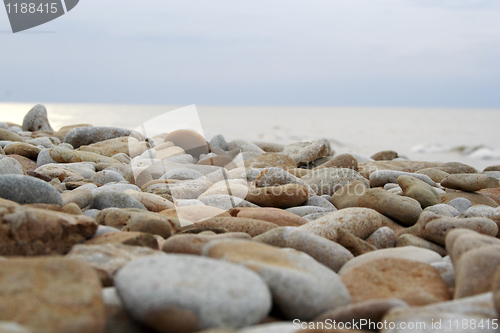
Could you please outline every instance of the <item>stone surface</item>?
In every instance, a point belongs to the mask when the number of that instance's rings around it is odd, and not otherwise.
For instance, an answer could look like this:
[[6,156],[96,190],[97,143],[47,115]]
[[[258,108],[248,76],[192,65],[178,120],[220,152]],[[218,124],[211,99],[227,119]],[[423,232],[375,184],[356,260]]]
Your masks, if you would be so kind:
[[461,214],[463,213],[472,206],[472,204],[468,199],[464,198],[456,198],[446,203],[449,205],[453,207]]
[[487,188],[496,188],[500,187],[500,182],[495,178],[489,176],[485,174],[451,174],[441,181],[441,185],[448,188],[469,192],[479,191],[479,190]]
[[198,255],[202,254],[203,247],[211,241],[215,240],[231,238],[235,238],[251,240],[251,236],[249,234],[241,232],[229,232],[227,233],[210,235],[196,234],[179,234],[169,238],[164,243],[162,247],[162,251],[169,253],[189,254]]
[[357,160],[350,154],[346,153],[344,154],[336,155],[331,159],[328,161],[324,163],[319,165],[316,169],[325,168],[344,168],[351,169],[357,171],[358,169],[358,164]]
[[94,195],[93,201],[90,208],[102,210],[108,208],[112,207],[121,208],[135,208],[140,209],[147,210],[145,206],[138,201],[134,199],[129,195],[122,192],[101,192]]
[[15,133],[5,129],[0,128],[0,141],[5,141],[22,142],[23,140],[21,136]]
[[412,306],[419,306],[451,300],[451,296],[438,271],[430,265],[424,263],[406,259],[396,258],[382,258],[367,262],[357,267],[350,270],[341,276],[342,280],[348,289],[354,302],[385,298],[396,298],[404,301]]
[[388,170],[379,170],[381,171],[376,171],[370,174],[370,187],[379,187],[383,186],[388,183],[398,183],[398,178],[401,176],[408,176],[416,178],[432,186],[436,185],[429,177],[423,174],[404,172],[400,171]]
[[390,248],[395,246],[397,238],[394,231],[388,227],[381,227],[372,233],[366,240],[366,242],[372,245],[378,249]]
[[298,166],[306,164],[311,162],[319,158],[329,155],[331,151],[330,145],[327,139],[322,139],[314,141],[305,143],[293,144],[285,146],[283,152],[291,157],[295,162]]
[[[247,218],[233,217],[213,217],[195,223],[194,226],[199,227],[217,228],[221,228],[226,229],[231,232],[243,232],[248,234],[252,237],[259,235],[270,230],[278,227],[276,224],[265,221]],[[191,225],[186,227],[192,227]]]
[[87,264],[64,258],[50,257],[48,258],[24,259],[19,258],[7,260],[0,262],[0,321],[13,321],[25,326],[33,332],[86,332],[105,333],[105,312],[99,280],[94,271]]
[[114,127],[95,127],[79,127],[72,129],[66,134],[64,138],[64,142],[72,145],[75,149],[85,145],[90,145],[102,141],[119,137],[125,137],[130,135],[131,131],[127,129],[120,128]]
[[119,271],[115,278],[117,290],[127,311],[136,320],[158,332],[193,332],[214,327],[238,328],[258,323],[267,315],[271,308],[271,296],[268,288],[261,277],[250,270],[241,266],[213,259],[179,254],[168,254],[168,255],[148,257],[132,261]]
[[33,131],[31,132],[40,131],[53,131],[53,130],[48,120],[46,108],[42,104],[37,104],[24,116],[22,127],[23,131]]
[[213,217],[230,217],[228,212],[219,208],[208,206],[197,206],[186,206],[178,207],[171,209],[164,210],[159,213],[163,215],[172,218],[178,218],[181,222],[182,227],[187,224],[196,223],[209,219]]
[[[280,249],[264,244],[241,240],[224,240],[208,243],[203,250],[203,255],[236,263],[243,265],[257,272],[267,283],[273,296],[274,304],[286,318],[306,320],[311,319],[323,312],[350,303],[349,293],[335,272],[320,264],[307,254],[291,249]],[[292,290],[287,286],[293,286]]]
[[260,206],[267,207],[287,208],[297,206],[302,204],[308,199],[308,191],[306,186],[294,184],[288,184],[286,185],[257,188],[249,190],[245,199],[248,201]]
[[391,150],[387,150],[385,151],[381,151],[376,153],[370,157],[372,159],[376,161],[388,161],[393,160],[399,156],[397,152]]
[[85,245],[91,245],[114,244],[120,244],[133,246],[148,247],[154,250],[159,250],[158,240],[152,235],[148,233],[138,232],[113,232],[111,233],[106,233],[96,237],[94,237],[86,242],[85,241]]
[[269,207],[249,208],[241,207],[231,209],[230,214],[235,217],[246,218],[261,220],[273,223],[279,226],[299,226],[307,223],[308,221],[301,217],[297,215],[281,209]]
[[46,182],[33,177],[21,175],[0,175],[0,197],[5,199],[14,201],[20,204],[35,203],[42,203],[63,205],[62,197],[56,189]]
[[410,197],[416,200],[420,203],[421,207],[425,209],[427,207],[442,203],[441,202],[441,198],[437,191],[431,186],[425,182],[414,177],[410,176],[403,175],[398,177],[397,181],[403,192],[403,195]]
[[90,152],[78,151],[62,148],[57,147],[55,148],[51,148],[49,151],[50,158],[54,161],[58,163],[66,163],[83,162],[106,163],[120,163],[119,161],[109,157]]
[[20,143],[14,143],[9,145],[5,147],[4,151],[6,155],[14,155],[12,154],[23,156],[32,160],[36,161],[39,153],[41,149],[33,145],[19,142]]
[[259,207],[254,204],[235,196],[225,195],[211,195],[209,196],[204,196],[200,197],[199,201],[208,206],[216,207],[228,211],[236,207]]
[[177,230],[181,227],[178,219],[165,216],[164,215],[133,208],[121,209],[108,208],[103,210],[97,214],[96,219],[99,224],[113,227],[120,230],[127,226],[130,226],[150,221],[160,221],[165,224],[169,224],[171,226],[167,229]]
[[133,190],[125,190],[124,193],[128,195],[142,204],[146,207],[146,209],[152,212],[160,212],[167,209],[174,208],[174,204],[170,201],[160,196],[151,193],[141,192]]
[[423,174],[429,176],[433,181],[437,183],[441,183],[441,181],[449,175],[449,174],[445,172],[438,169],[431,168],[428,168],[417,171],[416,173],[421,174]]
[[0,159],[0,175],[24,175],[23,169],[20,163],[16,160],[12,158],[6,157]]
[[337,227],[336,231],[337,235],[337,242],[351,252],[354,256],[358,256],[369,252],[377,250],[374,246],[366,242],[362,239],[354,235],[344,228],[342,227]]
[[26,256],[56,254],[63,254],[69,251],[72,246],[85,240],[93,236],[97,229],[97,225],[94,219],[83,215],[78,216],[42,209],[15,206],[8,202],[6,205],[4,201],[0,203],[0,255],[19,256]]
[[323,168],[314,170],[301,178],[301,179],[313,189],[317,195],[321,195],[326,194],[331,195],[344,186],[356,180],[364,183],[369,188],[369,182],[357,172],[351,169],[341,168]]
[[285,169],[291,168],[295,168],[297,165],[295,161],[289,156],[283,153],[265,153],[255,157],[251,159],[244,162],[245,167],[257,168],[278,167]]
[[61,196],[63,200],[63,205],[65,205],[69,203],[73,203],[77,204],[80,208],[84,208],[88,206],[92,203],[93,199],[92,193],[88,190],[83,188],[79,190],[77,187],[77,189],[70,191],[62,193],[61,192]]

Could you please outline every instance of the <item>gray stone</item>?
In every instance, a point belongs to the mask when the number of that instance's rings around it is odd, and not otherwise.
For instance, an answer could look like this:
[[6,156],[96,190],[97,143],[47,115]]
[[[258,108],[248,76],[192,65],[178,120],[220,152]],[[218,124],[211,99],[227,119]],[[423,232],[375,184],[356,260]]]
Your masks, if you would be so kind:
[[146,210],[145,206],[138,201],[134,199],[130,196],[122,192],[100,192],[95,195],[92,203],[91,208],[100,210],[113,207],[120,208],[136,208]]
[[330,155],[331,151],[330,142],[326,139],[321,139],[316,141],[308,142],[302,142],[289,145],[285,146],[283,152],[293,158],[299,167],[301,165],[307,164],[322,157]]
[[428,207],[423,211],[429,211],[437,214],[440,215],[451,217],[456,217],[460,215],[460,212],[455,208],[447,204],[440,204]]
[[429,176],[422,174],[391,170],[378,170],[372,173],[371,173],[369,178],[371,187],[378,187],[383,186],[388,183],[398,183],[398,177],[404,175],[413,177],[423,181],[432,186],[436,186],[436,184]]
[[257,205],[235,196],[225,195],[212,195],[208,196],[203,196],[198,199],[205,205],[219,208],[225,210],[229,210],[235,207],[258,207]]
[[213,151],[214,148],[218,148],[224,150],[222,151],[227,151],[229,150],[228,145],[223,135],[221,134],[217,134],[219,135],[215,135],[210,141],[210,146]]
[[318,219],[323,217],[324,216],[328,215],[331,212],[324,212],[320,213],[315,213],[304,216],[303,218],[310,222]]
[[454,208],[461,214],[463,213],[472,206],[472,204],[468,199],[464,198],[455,198],[446,204]]
[[127,190],[141,191],[141,190],[138,186],[131,184],[126,184],[118,183],[116,184],[107,184],[103,186],[94,188],[91,191],[94,196],[99,193],[106,192],[123,192]]
[[68,143],[72,145],[75,149],[83,145],[89,145],[98,142],[119,137],[127,136],[131,134],[130,130],[121,128],[113,127],[78,127],[69,131],[66,135],[64,139],[64,143]]
[[176,169],[173,169],[168,171],[163,175],[159,178],[162,179],[168,179],[187,180],[191,180],[198,179],[207,180],[207,179],[203,174],[198,171],[192,169],[184,168],[180,168]]
[[121,269],[115,277],[115,285],[126,310],[137,321],[159,332],[171,332],[174,326],[178,332],[194,332],[205,329],[218,327],[237,328],[249,326],[258,323],[267,315],[271,308],[271,296],[267,285],[259,275],[244,267],[218,260],[189,255],[175,254],[148,257],[134,260]]
[[304,205],[307,206],[315,206],[327,209],[327,210],[334,211],[338,209],[330,202],[330,196],[326,195],[326,197],[324,196],[315,196],[311,197],[306,201]]
[[53,129],[48,121],[46,108],[43,105],[39,104],[33,107],[24,117],[22,127],[23,131],[38,131],[42,130],[53,131]]
[[103,185],[109,183],[115,182],[126,181],[125,180],[122,175],[115,171],[111,170],[104,170],[96,173],[91,178],[94,183]]
[[299,207],[294,207],[288,208],[285,210],[302,217],[312,214],[317,213],[332,212],[331,208],[330,210],[323,208],[315,206],[297,206]]
[[242,152],[252,152],[260,154],[266,153],[263,150],[253,143],[249,141],[242,139],[237,139],[228,143],[228,149],[230,150],[234,150],[236,149]]
[[[99,225],[97,230],[93,237],[91,238],[94,238],[107,233],[117,232],[121,232],[119,229],[112,227],[109,226]],[[97,212],[98,214],[98,210],[94,210]],[[95,218],[97,215],[93,217]]]
[[388,227],[383,227],[378,229],[369,236],[366,240],[366,242],[372,245],[378,249],[390,248],[395,246],[397,238],[394,231]]
[[46,182],[37,178],[28,176],[18,175],[0,175],[0,197],[9,200],[14,201],[20,204],[37,203],[55,204],[62,205],[63,200],[59,192],[52,186]]
[[5,157],[5,158],[0,159],[0,174],[8,174],[23,175],[24,173],[21,165],[18,161],[14,159],[9,157]]
[[50,157],[50,149],[45,149],[40,151],[37,157],[37,167],[40,167],[46,164],[54,163],[58,163]]

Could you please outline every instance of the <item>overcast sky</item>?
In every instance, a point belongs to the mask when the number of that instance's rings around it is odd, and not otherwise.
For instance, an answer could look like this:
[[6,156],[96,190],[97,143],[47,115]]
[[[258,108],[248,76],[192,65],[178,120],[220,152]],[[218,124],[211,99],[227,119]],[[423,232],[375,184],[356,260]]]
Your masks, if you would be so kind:
[[155,0],[80,0],[79,4],[69,13],[53,21],[23,33],[11,34],[6,11],[0,8],[0,102],[44,102],[239,105],[383,106],[462,107],[500,108],[500,1],[450,1],[298,0],[221,0],[177,1]]

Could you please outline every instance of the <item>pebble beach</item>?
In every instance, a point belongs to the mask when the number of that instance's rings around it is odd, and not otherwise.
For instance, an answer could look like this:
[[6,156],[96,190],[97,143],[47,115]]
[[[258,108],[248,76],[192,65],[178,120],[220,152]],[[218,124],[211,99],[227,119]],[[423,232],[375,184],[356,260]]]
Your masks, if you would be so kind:
[[149,137],[131,129],[90,124],[68,124],[55,130],[50,124],[50,111],[40,104],[27,111],[21,125],[0,120],[0,333],[76,332],[136,333],[153,332],[176,333],[414,332],[498,332],[500,307],[500,164],[479,169],[465,163],[412,160],[394,150],[374,151],[370,154],[336,152],[327,137],[289,143],[239,139],[227,140],[223,133],[205,137],[192,130],[181,128]]

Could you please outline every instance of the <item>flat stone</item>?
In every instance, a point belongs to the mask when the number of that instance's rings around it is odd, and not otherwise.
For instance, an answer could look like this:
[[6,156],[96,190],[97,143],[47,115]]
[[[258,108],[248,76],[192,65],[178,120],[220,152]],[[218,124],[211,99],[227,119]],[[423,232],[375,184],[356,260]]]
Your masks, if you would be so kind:
[[271,296],[267,287],[261,277],[250,270],[241,266],[214,259],[180,254],[168,254],[168,255],[148,257],[135,260],[120,270],[115,278],[116,287],[126,311],[131,314],[134,319],[158,332],[184,332],[188,333],[215,327],[239,328],[258,323],[267,315],[271,308]]
[[360,302],[374,299],[395,298],[402,300],[412,306],[419,306],[451,300],[451,296],[438,271],[430,265],[416,261],[398,258],[382,258],[367,262],[341,275],[342,280],[348,289],[354,302]]
[[288,211],[276,208],[268,207],[249,208],[241,207],[233,208],[230,212],[231,216],[243,218],[249,218],[254,219],[261,220],[273,223],[279,226],[299,226],[307,223],[308,221],[301,217]]
[[4,151],[6,155],[14,155],[12,154],[23,156],[32,160],[36,161],[39,153],[41,149],[33,145],[25,143],[17,142],[16,142],[5,147]]
[[378,171],[370,173],[370,187],[380,187],[385,185],[388,183],[398,183],[398,178],[401,176],[408,176],[413,177],[422,181],[432,186],[437,186],[431,178],[423,174],[404,172],[400,171],[388,170],[382,170]]
[[[472,193],[470,192],[453,192],[449,193],[441,194],[442,203],[448,204],[451,200],[458,198],[465,198],[470,201],[474,205],[486,205],[497,208],[500,205],[495,201],[486,195],[484,195],[484,192],[481,193],[477,192]],[[482,192],[486,190],[481,190]]]
[[114,233],[106,233],[88,240],[84,245],[91,245],[114,244],[120,244],[133,246],[146,247],[156,250],[160,249],[159,248],[157,240],[154,236],[148,233],[136,232],[118,232]]
[[441,181],[449,175],[449,174],[445,172],[438,169],[432,168],[425,168],[427,169],[423,169],[416,172],[418,174],[423,174],[429,176],[433,181],[437,183],[441,183]]
[[97,214],[96,219],[97,223],[116,228],[120,230],[128,226],[130,227],[137,224],[159,221],[163,224],[167,224],[170,226],[163,228],[169,230],[176,230],[180,229],[180,224],[178,219],[168,217],[164,215],[133,208],[121,209],[108,208],[103,210]]
[[479,190],[487,188],[496,188],[500,187],[500,182],[495,178],[489,176],[485,174],[451,174],[441,181],[441,185],[448,188],[469,192],[479,191]]
[[137,191],[130,189],[124,191],[124,193],[130,196],[142,204],[146,207],[148,211],[155,212],[160,212],[164,210],[174,208],[174,204],[170,201],[160,196],[155,194]]
[[67,258],[86,263],[95,270],[103,286],[112,286],[114,283],[114,275],[125,265],[129,262],[135,259],[147,256],[163,254],[161,252],[147,247],[118,244],[99,244],[97,245],[75,245],[72,249],[66,256]]
[[475,168],[465,164],[457,162],[447,162],[449,163],[445,163],[441,166],[434,167],[437,169],[446,172],[450,174],[474,173],[478,173],[478,172]]
[[125,137],[130,135],[131,131],[127,129],[120,128],[114,127],[78,127],[71,130],[65,135],[64,139],[64,143],[68,143],[72,145],[75,149],[80,147],[80,146],[93,144],[102,141],[119,137]]
[[403,192],[403,195],[412,198],[416,200],[420,203],[421,207],[425,209],[427,207],[439,204],[441,203],[441,198],[437,191],[431,186],[423,181],[411,176],[407,176],[403,175],[398,177],[397,181]]
[[265,153],[245,161],[244,163],[245,167],[254,168],[258,168],[279,167],[285,169],[298,167],[297,166],[296,162],[289,156],[283,153]]
[[49,150],[49,154],[51,159],[58,163],[66,163],[83,162],[106,163],[120,163],[120,162],[112,158],[90,152],[84,152],[72,150],[61,148],[56,147]]
[[[255,242],[240,240],[223,240],[208,243],[203,250],[203,255],[243,265],[257,272],[267,283],[273,296],[274,304],[287,319],[297,319],[306,320],[314,318],[324,311],[350,303],[350,296],[337,274],[328,268],[321,264],[305,253],[290,249],[278,249],[268,245]],[[293,285],[292,290],[288,287]]]
[[0,309],[0,321],[12,321],[27,327],[32,332],[89,332],[104,333],[106,320],[104,305],[101,294],[101,287],[98,277],[91,267],[83,263],[65,258],[49,257],[29,259],[20,258],[5,260],[0,263]]
[[38,131],[53,131],[53,130],[48,120],[46,108],[42,104],[37,104],[24,116],[22,127],[23,131],[29,131],[33,132]]
[[420,170],[427,168],[434,168],[439,167],[445,165],[445,163],[439,162],[430,162],[414,161],[396,160],[394,161],[379,161],[359,162],[358,168],[358,172],[369,180],[371,173],[378,171],[385,170],[403,171],[402,172],[414,173]]
[[253,240],[270,245],[285,248],[292,248],[296,250],[301,251],[309,255],[319,262],[336,272],[338,272],[343,265],[354,257],[346,248],[339,244],[317,235],[297,228],[289,227],[278,227],[253,238]]
[[286,185],[257,188],[249,190],[246,199],[248,201],[263,207],[268,207],[287,208],[301,205],[308,199],[308,191],[306,186],[294,184],[288,184]]
[[111,170],[104,170],[96,173],[95,173],[91,179],[95,184],[99,184],[104,185],[108,183],[118,182],[125,181],[125,180],[121,174],[115,171]]
[[240,232],[227,232],[229,233],[217,234],[213,235],[193,234],[179,234],[169,238],[165,241],[162,247],[162,251],[169,253],[189,254],[196,255],[201,255],[202,253],[203,247],[211,241],[221,239],[226,239],[231,238],[252,240],[250,235],[246,233]]
[[285,146],[283,152],[291,157],[295,162],[298,166],[306,164],[311,162],[319,158],[329,155],[331,151],[330,145],[327,139],[316,140],[316,141],[293,144]]
[[56,164],[46,164],[34,170],[38,173],[52,179],[56,178],[61,181],[68,179],[68,181],[77,181],[85,179],[81,174],[77,172],[67,168],[65,166],[61,166]]
[[202,196],[199,200],[204,204],[208,206],[216,207],[228,211],[236,207],[259,207],[254,204],[235,196],[225,195],[211,195],[209,196]]
[[181,207],[177,207],[173,209],[168,209],[160,212],[160,214],[173,218],[178,218],[181,222],[181,226],[185,226],[187,224],[197,223],[211,218],[219,216],[224,217],[230,217],[230,214],[226,211],[215,207],[207,206],[183,206]]
[[21,136],[15,133],[5,129],[0,128],[0,141],[8,141],[19,142],[23,142],[23,140]]
[[130,146],[135,144],[139,145],[139,142],[129,141],[134,139],[127,136],[118,137],[104,140],[87,145],[83,145],[76,147],[79,151],[83,151],[95,153],[103,156],[112,157],[118,154],[123,154],[130,155]]
[[281,168],[275,167],[269,167],[271,168],[266,168],[259,173],[255,180],[256,187],[266,187],[280,185],[292,184],[307,185],[304,181],[286,171]]
[[374,231],[367,239],[366,237],[366,242],[372,245],[378,249],[391,248],[396,245],[397,238],[394,231],[388,227],[382,227]]
[[319,165],[316,169],[327,168],[342,168],[351,169],[357,171],[358,169],[358,163],[356,159],[350,154],[346,153],[342,154],[336,155],[333,158],[326,162]]
[[249,191],[248,185],[239,183],[242,180],[231,180],[233,179],[225,181],[221,181],[213,185],[207,190],[198,197],[198,199],[209,196],[220,195],[225,195],[237,197],[244,200],[247,196]]
[[430,206],[425,208],[423,212],[429,211],[439,215],[450,217],[457,217],[461,214],[460,213],[457,209],[447,204],[437,204],[439,205]]
[[201,165],[209,165],[223,167],[227,169],[227,170],[231,170],[237,168],[237,164],[233,162],[233,161],[230,157],[224,156],[213,156],[215,157],[211,157],[204,159],[201,160],[196,164]]
[[248,218],[232,217],[214,217],[194,223],[196,227],[221,228],[226,229],[231,232],[243,232],[248,234],[252,237],[259,235],[270,230],[278,227],[276,224],[260,220],[252,219]]
[[20,204],[35,203],[42,203],[63,205],[63,201],[58,191],[52,186],[46,182],[33,177],[21,175],[0,175],[0,197],[6,199],[14,201]]
[[381,151],[376,153],[370,157],[372,159],[376,161],[388,161],[396,159],[399,156],[397,152],[391,150],[387,150],[385,151]]
[[344,186],[354,181],[361,181],[369,188],[369,184],[367,180],[357,172],[351,169],[339,168],[324,168],[314,170],[301,178],[301,179],[313,189],[317,195],[321,195],[326,194],[331,195]]
[[135,208],[140,209],[147,210],[145,206],[138,201],[134,199],[129,195],[122,192],[101,192],[94,195],[93,201],[90,208],[101,210],[107,208],[113,207],[120,208]]

